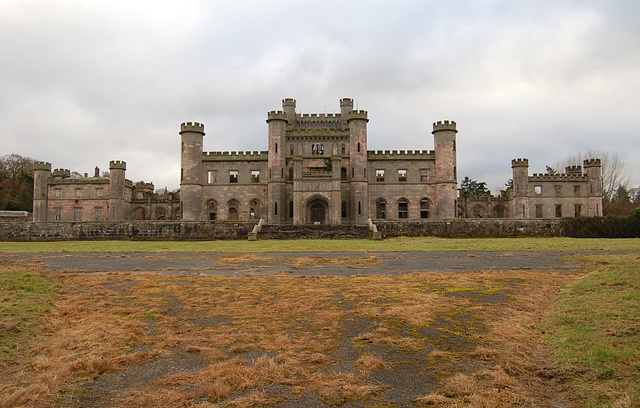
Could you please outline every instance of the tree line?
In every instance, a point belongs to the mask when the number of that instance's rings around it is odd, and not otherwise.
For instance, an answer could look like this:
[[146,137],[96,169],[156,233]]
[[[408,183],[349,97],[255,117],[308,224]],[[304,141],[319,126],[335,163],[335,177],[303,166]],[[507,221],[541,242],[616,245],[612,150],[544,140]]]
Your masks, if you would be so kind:
[[33,206],[33,167],[35,160],[27,157],[23,157],[17,154],[11,154],[0,157],[0,210],[6,210],[25,211],[32,212]]

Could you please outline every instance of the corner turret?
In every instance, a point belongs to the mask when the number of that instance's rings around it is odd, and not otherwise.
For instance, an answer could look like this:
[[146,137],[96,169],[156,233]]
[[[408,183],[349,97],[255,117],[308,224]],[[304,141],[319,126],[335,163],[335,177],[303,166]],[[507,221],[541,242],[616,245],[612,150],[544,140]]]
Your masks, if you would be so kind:
[[51,164],[43,162],[36,161],[33,166],[34,170],[34,180],[33,203],[33,222],[47,222],[48,192],[48,181],[51,171]]
[[515,218],[527,218],[529,204],[528,199],[529,164],[528,159],[523,158],[512,159],[512,172],[513,186],[514,206],[513,213]]
[[433,128],[432,133],[434,138],[435,164],[436,202],[436,217],[441,219],[446,218],[455,218],[457,210],[457,163],[456,140],[457,129],[455,121],[444,120],[433,123]]
[[201,219],[201,199],[202,181],[203,138],[205,135],[204,128],[204,124],[196,122],[187,122],[181,124],[180,130],[181,140],[181,163],[180,186],[181,209],[182,209],[181,219],[192,221],[196,221]]
[[286,114],[287,120],[291,123],[295,122],[296,116],[295,110],[296,108],[296,100],[292,98],[285,98],[287,99],[283,99],[282,104],[284,113]]
[[121,221],[126,219],[125,192],[125,179],[126,163],[123,161],[111,161],[109,166],[110,172],[109,176],[110,180],[109,205],[109,220],[114,221]]

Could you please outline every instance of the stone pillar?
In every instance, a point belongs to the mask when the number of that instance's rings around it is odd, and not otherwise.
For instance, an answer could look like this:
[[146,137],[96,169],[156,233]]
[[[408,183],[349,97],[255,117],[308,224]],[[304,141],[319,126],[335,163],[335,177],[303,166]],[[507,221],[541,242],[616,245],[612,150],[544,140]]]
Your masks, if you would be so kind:
[[197,221],[202,219],[202,185],[203,181],[202,160],[204,129],[204,125],[197,122],[187,122],[181,124],[181,173],[180,192],[182,219],[192,221]]
[[48,180],[51,173],[51,164],[43,162],[34,162],[34,181],[33,204],[33,222],[46,222],[48,219]]
[[436,218],[442,219],[447,218],[455,218],[457,210],[457,165],[456,138],[457,130],[455,121],[439,121],[433,124],[433,128],[435,155],[435,170],[436,196],[435,200],[436,212]]
[[304,211],[302,194],[301,187],[302,174],[303,156],[298,154],[293,156],[294,167],[293,186],[293,223],[297,225],[304,223],[303,218]]

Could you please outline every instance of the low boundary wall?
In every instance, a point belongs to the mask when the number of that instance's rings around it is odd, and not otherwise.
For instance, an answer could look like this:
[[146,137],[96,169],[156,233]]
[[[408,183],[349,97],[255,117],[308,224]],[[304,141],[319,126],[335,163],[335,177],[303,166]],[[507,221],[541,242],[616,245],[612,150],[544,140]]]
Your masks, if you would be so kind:
[[377,219],[374,223],[383,238],[402,236],[426,236],[449,237],[505,237],[528,236],[562,236],[564,232],[564,221],[560,219],[444,219],[442,220],[425,220],[381,221]]
[[0,223],[0,240],[7,241],[41,241],[64,240],[202,240],[227,239],[247,239],[247,235],[258,221],[236,221],[232,222],[218,221],[162,221],[135,221],[113,222],[56,222],[38,223],[10,222]]

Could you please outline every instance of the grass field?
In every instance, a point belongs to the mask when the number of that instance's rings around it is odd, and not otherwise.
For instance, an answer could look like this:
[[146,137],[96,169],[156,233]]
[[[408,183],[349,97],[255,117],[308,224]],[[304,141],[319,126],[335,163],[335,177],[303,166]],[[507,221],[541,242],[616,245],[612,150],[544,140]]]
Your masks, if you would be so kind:
[[211,252],[234,253],[283,252],[334,252],[357,251],[404,251],[408,252],[437,251],[535,251],[640,250],[640,239],[595,239],[558,237],[554,238],[468,238],[400,237],[376,241],[360,239],[334,240],[321,239],[311,240],[215,241],[67,241],[45,242],[0,242],[0,253],[85,252],[111,253],[124,252],[151,253],[158,252]]
[[[124,407],[154,406],[205,407],[262,407],[305,396],[330,406],[346,406],[355,402],[378,408],[401,406],[484,407],[554,406],[573,407],[640,407],[640,252],[570,256],[585,265],[580,273],[517,270],[446,273],[415,273],[398,276],[325,276],[306,278],[289,274],[270,276],[167,276],[123,273],[51,275],[39,265],[6,263],[0,265],[0,407],[27,406],[90,406],[109,399]],[[438,240],[400,239],[385,241],[391,250],[420,247],[462,251],[534,249],[530,245],[546,250],[634,250],[638,240],[575,240],[559,239],[487,240]],[[58,243],[36,251],[80,251],[81,243]],[[394,390],[404,384],[420,384],[419,390],[394,400]],[[157,251],[167,251],[162,245],[186,244],[179,252],[212,242],[151,243]],[[138,242],[118,242],[118,253]],[[89,380],[91,392],[80,386]]]

